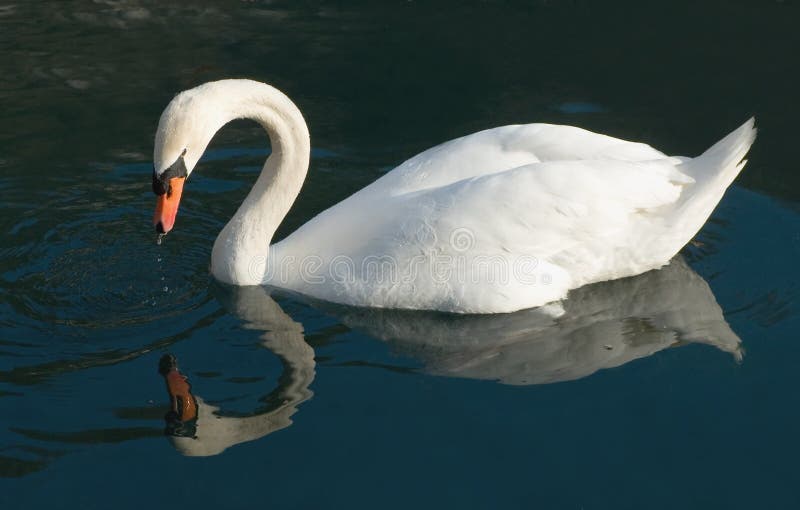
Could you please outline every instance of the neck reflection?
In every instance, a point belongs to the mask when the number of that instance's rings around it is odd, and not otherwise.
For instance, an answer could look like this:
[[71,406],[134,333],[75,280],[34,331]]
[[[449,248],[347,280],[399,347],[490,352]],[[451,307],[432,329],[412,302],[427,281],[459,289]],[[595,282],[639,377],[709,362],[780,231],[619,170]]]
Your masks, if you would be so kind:
[[[208,456],[215,455],[234,445],[255,440],[292,425],[291,419],[299,405],[312,397],[313,393],[309,388],[315,377],[314,351],[305,341],[302,325],[291,319],[267,293],[263,287],[242,287],[231,296],[229,303],[231,311],[246,322],[248,328],[263,330],[262,345],[279,357],[284,369],[276,389],[263,400],[277,404],[248,416],[226,416],[220,413],[219,407],[207,403],[199,396],[192,394],[187,398],[180,393],[184,387],[166,379],[173,409],[164,417],[167,422],[167,433],[176,449],[186,456]],[[194,434],[170,433],[170,427],[175,428],[175,403],[196,401],[196,420],[191,420],[191,413],[185,415],[190,419],[184,427],[177,427],[180,431],[191,430]],[[173,382],[178,378],[173,374]]]

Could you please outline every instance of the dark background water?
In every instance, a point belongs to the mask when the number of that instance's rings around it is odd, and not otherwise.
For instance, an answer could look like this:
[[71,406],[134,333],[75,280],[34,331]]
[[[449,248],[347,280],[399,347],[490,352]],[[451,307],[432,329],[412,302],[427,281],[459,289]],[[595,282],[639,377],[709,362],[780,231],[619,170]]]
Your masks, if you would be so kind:
[[[183,505],[198,508],[432,507],[657,508],[788,508],[800,506],[798,483],[798,255],[797,89],[800,84],[800,5],[793,1],[626,2],[550,1],[518,2],[249,2],[101,1],[22,1],[0,5],[0,184],[3,200],[0,253],[0,504],[5,508],[133,508]],[[188,187],[176,230],[161,247],[154,244],[150,184],[152,139],[159,114],[175,92],[222,77],[247,77],[272,83],[294,99],[309,123],[314,148],[309,178],[279,237],[426,147],[483,128],[522,122],[566,123],[649,143],[669,153],[695,155],[753,114],[761,130],[748,165],[696,242],[682,253],[689,267],[588,290],[582,296],[599,301],[581,334],[565,335],[578,319],[543,326],[531,337],[528,315],[483,322],[433,315],[366,316],[281,295],[245,294],[212,283],[207,270],[213,238],[248,190],[268,150],[266,137],[256,125],[238,121],[221,131]],[[166,391],[155,367],[164,352],[175,353],[197,396],[228,418],[261,417],[258,439],[233,445],[217,456],[191,457],[163,436]],[[683,306],[690,317],[695,299],[718,306],[742,344],[732,349],[676,326],[660,329],[655,309]],[[643,311],[628,315],[625,302],[642,303]]]

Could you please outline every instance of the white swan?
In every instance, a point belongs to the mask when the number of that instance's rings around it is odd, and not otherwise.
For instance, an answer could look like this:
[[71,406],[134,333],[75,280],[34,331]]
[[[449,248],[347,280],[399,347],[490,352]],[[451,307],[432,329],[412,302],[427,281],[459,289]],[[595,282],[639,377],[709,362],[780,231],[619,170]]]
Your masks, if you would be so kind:
[[309,165],[310,136],[300,111],[283,93],[268,85],[248,80],[225,80],[208,83],[176,95],[162,114],[155,139],[153,189],[159,195],[154,221],[157,231],[167,233],[173,226],[183,186],[216,131],[236,117],[259,121],[269,134],[273,151],[251,191],[214,243],[211,270],[216,279],[235,285],[273,285],[332,302],[371,307],[425,309],[469,313],[511,312],[563,299],[569,290],[590,283],[633,275],[665,265],[699,230],[744,164],[743,158],[756,137],[753,118],[695,159],[667,156],[645,144],[624,141],[573,127],[539,124],[507,126],[483,131],[439,145],[412,158],[347,199],[316,216],[284,240],[269,246],[275,231],[299,193]]

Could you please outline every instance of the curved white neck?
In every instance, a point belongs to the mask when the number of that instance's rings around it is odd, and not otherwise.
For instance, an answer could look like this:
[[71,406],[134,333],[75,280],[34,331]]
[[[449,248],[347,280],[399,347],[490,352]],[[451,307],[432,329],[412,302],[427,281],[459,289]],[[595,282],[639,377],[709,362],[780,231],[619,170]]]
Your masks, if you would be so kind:
[[246,118],[254,120],[262,125],[269,135],[272,151],[252,189],[231,219],[218,235],[212,250],[212,274],[221,281],[237,285],[256,285],[262,283],[269,248],[273,235],[298,195],[307,172],[310,154],[310,139],[307,126],[298,108],[281,92],[265,84],[243,80],[232,80],[233,84],[225,90],[224,111],[221,120],[223,124],[236,118]]

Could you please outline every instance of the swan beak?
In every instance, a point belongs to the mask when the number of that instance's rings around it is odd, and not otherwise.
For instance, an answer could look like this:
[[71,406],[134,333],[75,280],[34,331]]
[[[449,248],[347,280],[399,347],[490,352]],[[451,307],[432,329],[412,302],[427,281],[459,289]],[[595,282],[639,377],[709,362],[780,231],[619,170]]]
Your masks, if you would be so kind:
[[161,234],[168,233],[173,227],[175,222],[183,187],[185,181],[185,177],[174,177],[169,179],[168,191],[158,197],[153,221],[156,231]]

